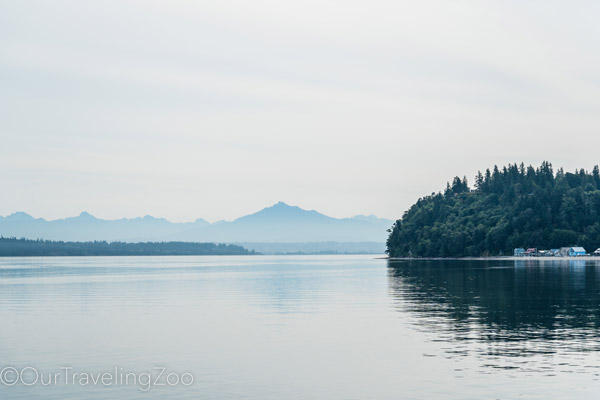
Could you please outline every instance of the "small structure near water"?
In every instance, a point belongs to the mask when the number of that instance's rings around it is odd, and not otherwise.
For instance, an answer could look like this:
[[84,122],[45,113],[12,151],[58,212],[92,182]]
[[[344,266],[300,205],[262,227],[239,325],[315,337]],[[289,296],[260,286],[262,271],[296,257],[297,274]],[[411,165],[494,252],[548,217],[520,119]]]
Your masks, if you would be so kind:
[[569,256],[585,256],[586,254],[586,250],[582,247],[571,247],[569,251]]
[[[582,247],[576,246],[571,247],[563,247],[559,249],[543,250],[539,250],[536,248],[529,248],[526,250],[523,248],[515,248],[513,254],[516,257],[521,257],[525,256],[532,257],[538,257],[542,256],[549,257],[578,257],[587,255],[586,250]],[[600,256],[600,247],[592,254],[595,255]]]
[[561,247],[559,251],[559,256],[563,256],[564,257],[569,256],[570,247]]
[[526,256],[534,257],[538,255],[538,253],[537,248],[528,248],[524,253],[523,255]]

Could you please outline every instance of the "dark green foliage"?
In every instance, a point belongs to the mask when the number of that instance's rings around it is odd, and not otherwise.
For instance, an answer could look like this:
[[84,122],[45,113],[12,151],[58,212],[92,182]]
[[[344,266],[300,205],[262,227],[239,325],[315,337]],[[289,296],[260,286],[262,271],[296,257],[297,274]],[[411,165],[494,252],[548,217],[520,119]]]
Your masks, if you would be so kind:
[[590,174],[583,169],[567,174],[560,168],[555,175],[550,162],[543,162],[539,168],[513,164],[500,169],[496,166],[483,174],[479,172],[475,180],[475,190],[470,190],[465,179],[455,177],[452,184],[448,183],[446,190],[420,199],[395,223],[387,240],[387,251],[391,257],[455,257],[511,254],[515,247],[533,247],[546,249],[577,245],[592,251],[600,246],[600,173],[597,165]]
[[0,256],[135,256],[158,255],[247,255],[256,253],[237,245],[206,243],[178,242],[154,242],[132,243],[99,241],[89,242],[71,242],[6,238],[0,237]]

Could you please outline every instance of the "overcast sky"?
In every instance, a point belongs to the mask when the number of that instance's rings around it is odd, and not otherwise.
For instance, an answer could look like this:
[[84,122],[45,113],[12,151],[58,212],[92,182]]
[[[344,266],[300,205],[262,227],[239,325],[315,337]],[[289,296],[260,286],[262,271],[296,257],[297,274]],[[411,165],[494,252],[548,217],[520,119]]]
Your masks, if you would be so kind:
[[472,180],[477,170],[516,161],[537,164],[546,159],[557,167],[590,169],[600,161],[600,2],[585,1],[321,1],[174,1],[52,1],[2,0],[0,12],[0,216],[20,211],[51,219],[79,214],[83,209],[102,218],[134,217],[149,214],[177,221],[231,219],[281,201],[337,217],[368,214],[395,219],[419,197],[442,189],[454,175],[466,175]]

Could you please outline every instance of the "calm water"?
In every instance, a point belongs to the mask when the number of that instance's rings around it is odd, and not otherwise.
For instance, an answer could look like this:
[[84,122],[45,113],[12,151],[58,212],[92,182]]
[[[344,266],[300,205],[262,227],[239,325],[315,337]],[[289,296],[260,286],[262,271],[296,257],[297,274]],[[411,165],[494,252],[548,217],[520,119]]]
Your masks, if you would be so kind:
[[0,367],[34,367],[43,376],[70,367],[72,372],[101,373],[108,371],[147,372],[163,366],[169,372],[193,374],[193,385],[156,386],[143,393],[138,385],[77,385],[60,382],[48,386],[0,385],[0,399],[141,399],[390,399],[596,399],[600,391],[600,264],[592,260],[547,262],[525,261],[385,261],[366,256],[242,256],[234,257],[22,258],[0,259]]

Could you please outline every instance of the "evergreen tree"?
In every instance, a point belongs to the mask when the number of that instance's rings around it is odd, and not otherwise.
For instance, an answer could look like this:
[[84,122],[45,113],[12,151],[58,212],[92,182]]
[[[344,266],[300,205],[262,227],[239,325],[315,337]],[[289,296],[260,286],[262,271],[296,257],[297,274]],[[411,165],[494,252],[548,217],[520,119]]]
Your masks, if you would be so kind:
[[478,173],[475,179],[475,188],[478,190],[482,190],[484,185],[484,179],[482,174],[481,171],[478,171]]

